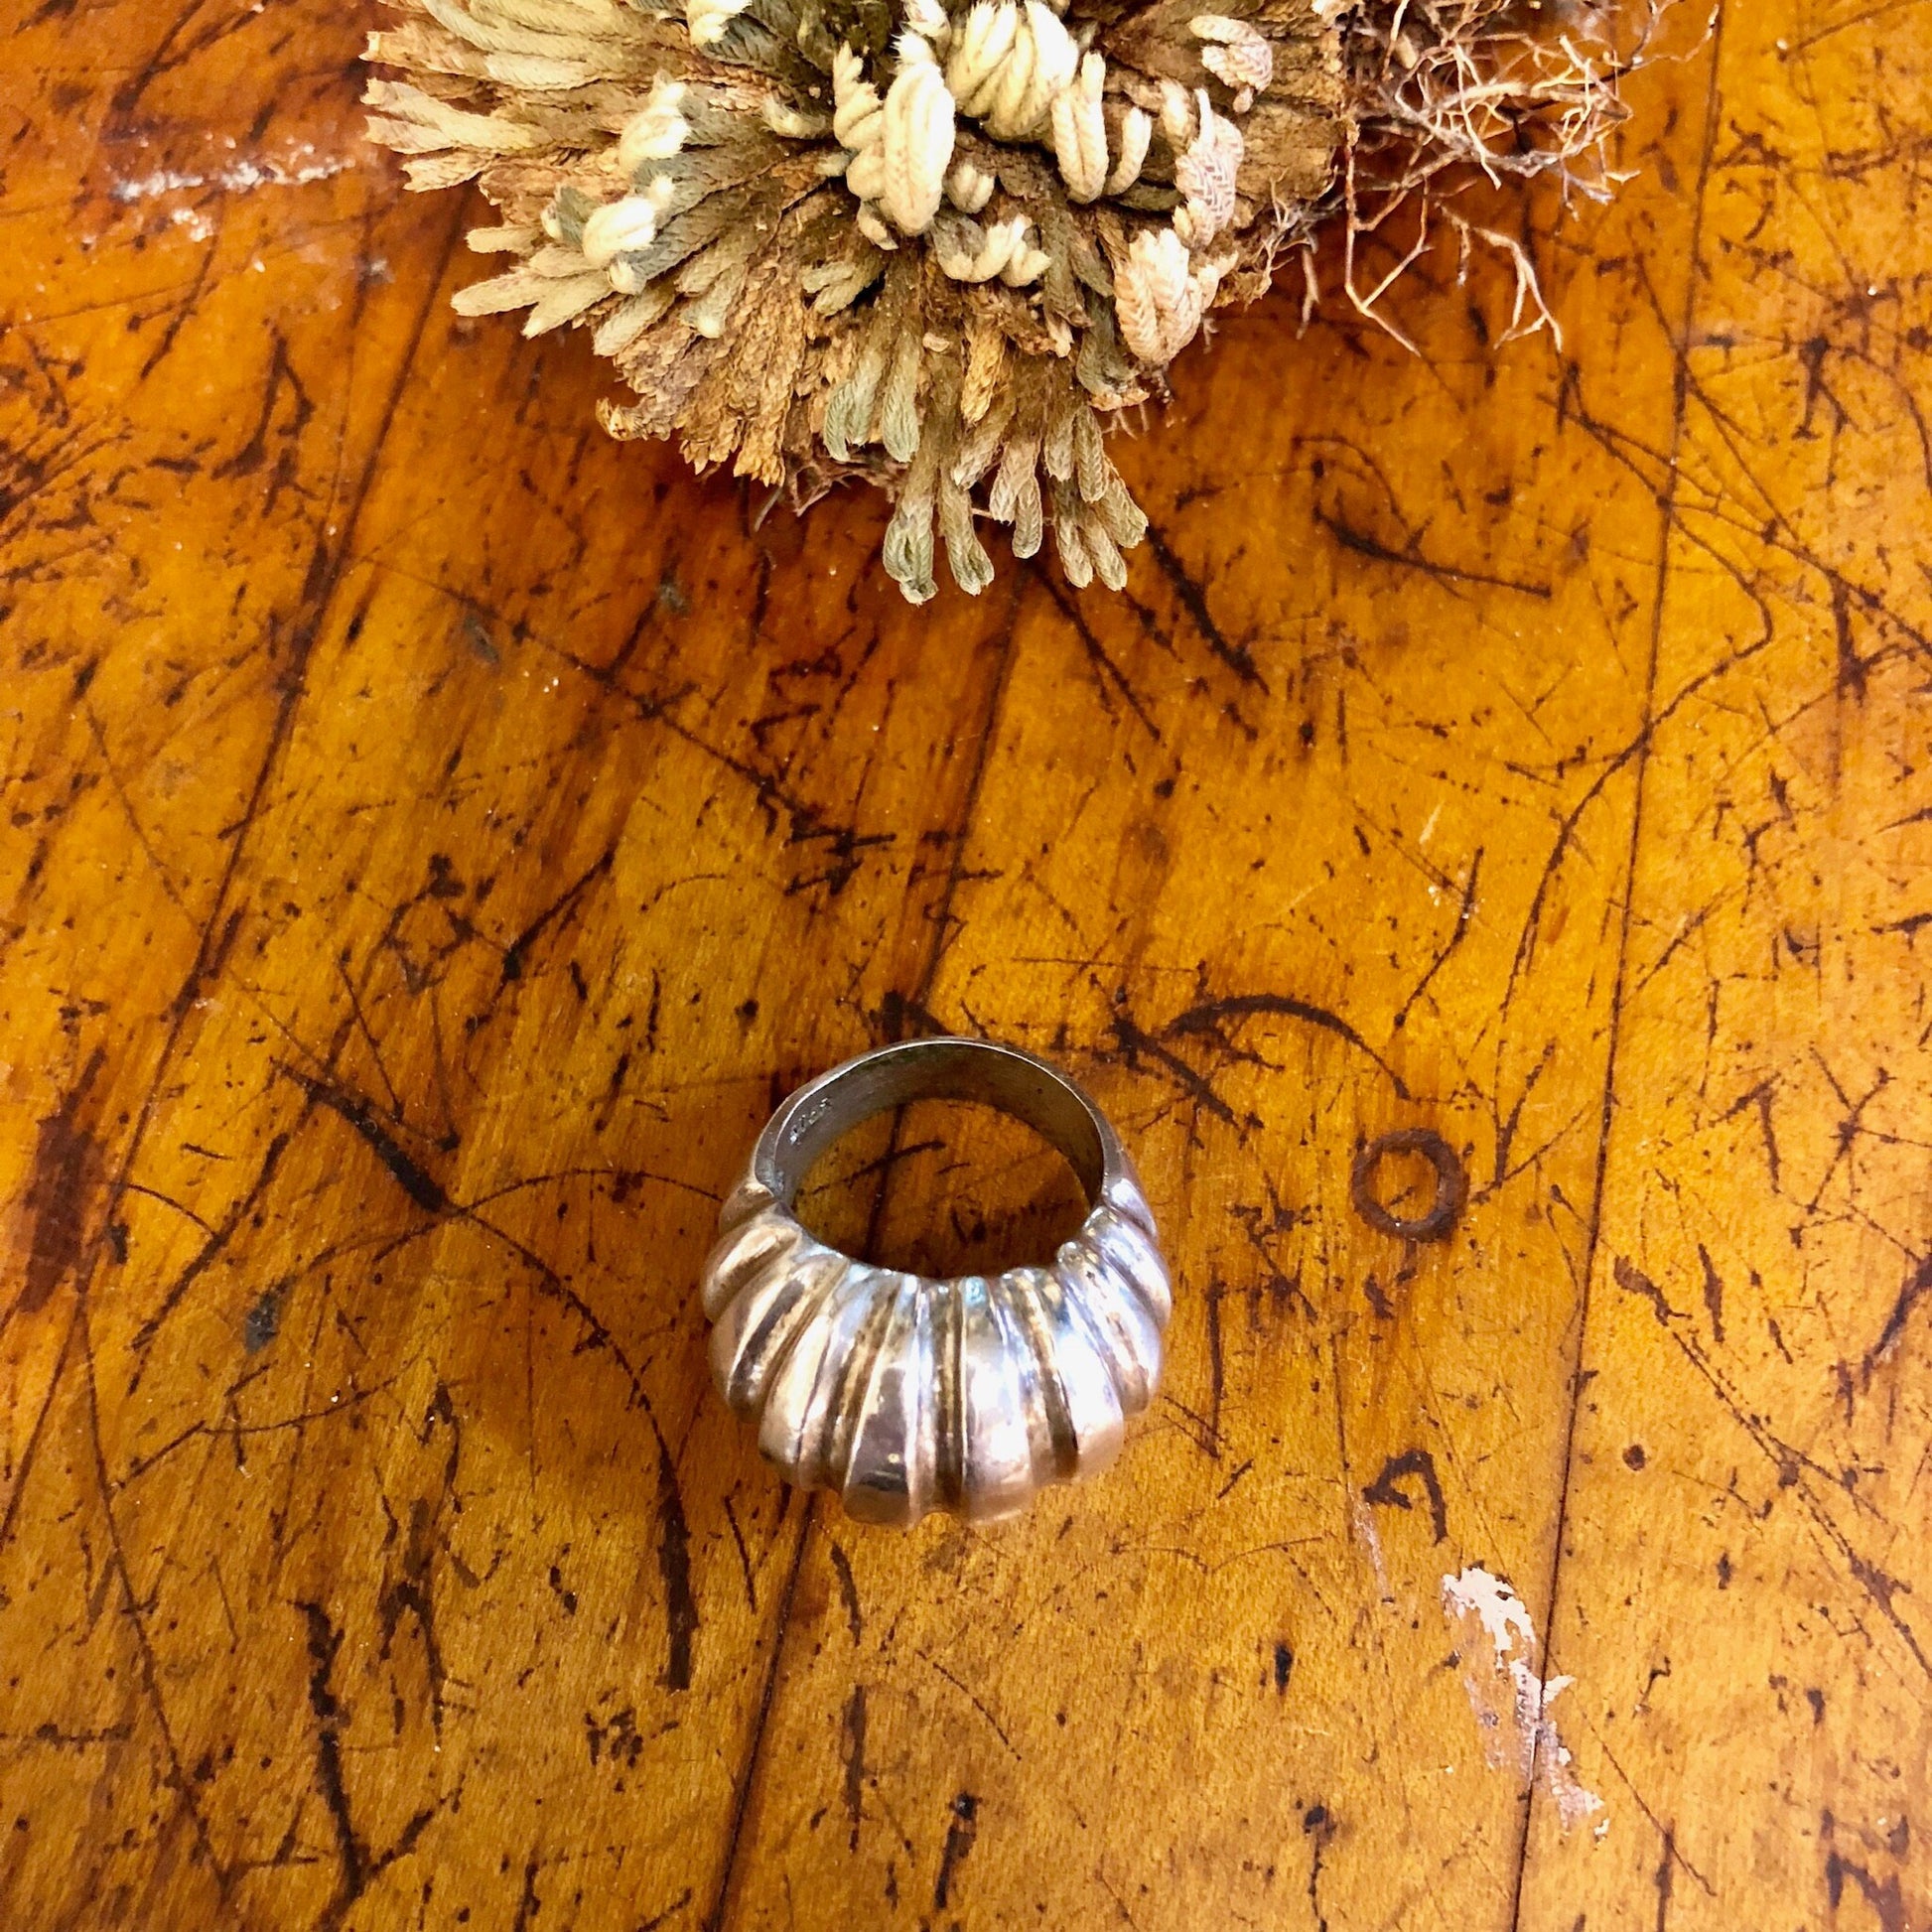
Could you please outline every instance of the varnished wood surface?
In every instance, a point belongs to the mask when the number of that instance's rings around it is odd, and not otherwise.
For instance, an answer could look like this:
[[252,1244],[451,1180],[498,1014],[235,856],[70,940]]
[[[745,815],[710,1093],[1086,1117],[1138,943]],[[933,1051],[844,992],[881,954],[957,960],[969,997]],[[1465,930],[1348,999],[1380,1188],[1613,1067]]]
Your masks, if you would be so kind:
[[[588,346],[453,318],[463,199],[407,199],[355,132],[355,19],[340,9],[88,3],[15,11],[7,43],[1,1196],[9,1235],[0,1352],[0,1922],[10,1927],[1045,1927],[1916,1932],[1932,1922],[1932,1262],[1927,1237],[1932,884],[1929,62],[1925,9],[1801,0],[1725,5],[1711,40],[1637,81],[1623,198],[1540,249],[1565,340],[1501,345],[1495,278],[1408,292],[1423,357],[1332,317],[1298,339],[1286,296],[1226,325],[1124,464],[1156,526],[1118,602],[1008,563],[986,597],[905,610],[876,564],[878,507],[839,499],[800,524],[595,429]],[[989,1032],[1056,1055],[1091,1084],[1135,1147],[1179,1278],[1168,1391],[1108,1480],[1003,1530],[868,1534],[780,1489],[709,1391],[693,1284],[719,1194],[774,1098],[835,1057],[930,1026]],[[854,1152],[820,1211],[933,1266],[1035,1236],[1064,1205],[1051,1165],[978,1121],[942,1121],[990,1204],[984,1225],[933,1206],[959,1171],[917,1119]],[[1350,1202],[1357,1147],[1400,1127],[1434,1128],[1467,1164],[1471,1198],[1449,1242],[1405,1249]],[[1509,1680],[1442,1585],[1475,1570],[1514,1587],[1558,1695],[1525,1791]]]

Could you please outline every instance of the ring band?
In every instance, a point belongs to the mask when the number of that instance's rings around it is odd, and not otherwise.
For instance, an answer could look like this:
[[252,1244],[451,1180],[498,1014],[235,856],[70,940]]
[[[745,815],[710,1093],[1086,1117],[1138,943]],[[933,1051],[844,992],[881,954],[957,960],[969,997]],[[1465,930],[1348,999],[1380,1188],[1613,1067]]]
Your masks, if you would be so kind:
[[[838,1490],[849,1514],[863,1521],[907,1526],[935,1508],[980,1521],[1016,1514],[1045,1483],[1086,1477],[1108,1465],[1120,1446],[1124,1420],[1147,1406],[1157,1387],[1173,1296],[1138,1175],[1110,1124],[1075,1082],[1030,1053],[979,1039],[942,1037],[908,1040],[853,1058],[797,1090],[773,1114],[720,1216],[720,1236],[701,1275],[714,1378],[732,1411],[758,1427],[760,1451],[794,1484]],[[1091,1204],[1078,1234],[1061,1246],[1051,1268],[1020,1267],[995,1276],[937,1280],[861,1263],[820,1242],[797,1221],[792,1202],[812,1163],[852,1128],[875,1114],[926,1097],[985,1102],[1035,1128],[1069,1161]]]

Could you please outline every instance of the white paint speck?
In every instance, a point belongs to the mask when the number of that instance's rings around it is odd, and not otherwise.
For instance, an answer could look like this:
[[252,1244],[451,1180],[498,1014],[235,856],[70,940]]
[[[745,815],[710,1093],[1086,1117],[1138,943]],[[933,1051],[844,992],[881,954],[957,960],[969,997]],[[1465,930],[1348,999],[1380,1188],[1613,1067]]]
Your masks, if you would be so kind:
[[1460,1576],[1444,1578],[1442,1588],[1447,1611],[1452,1616],[1471,1612],[1478,1618],[1497,1655],[1498,1665],[1511,1656],[1519,1641],[1527,1653],[1536,1645],[1533,1622],[1528,1611],[1507,1584],[1478,1567],[1465,1570]]
[[[187,172],[160,168],[144,176],[116,180],[109,189],[112,199],[126,206],[171,194],[207,188],[229,193],[246,193],[267,186],[294,187],[332,178],[353,165],[348,157],[318,156],[312,145],[303,144],[282,160],[240,159],[208,172]],[[172,218],[181,220],[179,211]]]
[[115,181],[110,191],[114,200],[126,203],[149,199],[164,194],[206,185],[207,177],[161,170],[144,177]]
[[[1509,1585],[1477,1566],[1442,1580],[1445,1614],[1457,1639],[1464,1663],[1463,1682],[1491,1768],[1511,1768],[1524,1790],[1534,1778],[1555,1804],[1564,1831],[1604,1809],[1601,1799],[1582,1785],[1574,1771],[1572,1753],[1562,1742],[1550,1708],[1575,1681],[1569,1676],[1542,1678],[1535,1667],[1537,1640],[1531,1615]],[[1491,1665],[1486,1671],[1471,1653],[1481,1643],[1488,1647]],[[1607,1828],[1607,1818],[1595,1827],[1599,1839]]]

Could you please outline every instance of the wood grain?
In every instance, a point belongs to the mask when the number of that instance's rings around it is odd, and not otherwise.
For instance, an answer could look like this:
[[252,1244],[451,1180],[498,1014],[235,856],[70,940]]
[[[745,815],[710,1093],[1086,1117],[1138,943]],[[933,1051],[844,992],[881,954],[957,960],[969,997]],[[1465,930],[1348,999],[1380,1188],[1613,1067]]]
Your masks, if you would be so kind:
[[[462,198],[408,199],[354,131],[356,22],[305,6],[153,14],[113,0],[12,22],[6,191],[5,803],[0,1002],[8,1254],[0,1336],[0,1923],[36,1927],[802,1927],[1852,1928],[1931,1924],[1932,1272],[1923,1227],[1932,1116],[1922,956],[1931,907],[1925,144],[1932,61],[1919,10],[1765,0],[1636,80],[1623,196],[1538,245],[1563,338],[1500,345],[1507,277],[1441,259],[1401,299],[1422,356],[1333,312],[1301,335],[1286,297],[1229,321],[1122,462],[1155,526],[1118,601],[1010,565],[987,596],[907,611],[877,565],[878,507],[841,495],[798,522],[595,428],[588,345],[455,319]],[[1170,1382],[1111,1478],[1001,1530],[868,1534],[776,1483],[709,1391],[693,1284],[720,1194],[776,1097],[847,1051],[930,1028],[987,1032],[1054,1055],[1089,1082],[1134,1146],[1177,1270]],[[1067,1175],[1021,1132],[958,1108],[913,1110],[841,1151],[812,1206],[828,1229],[932,1269],[1017,1257],[1064,1222]],[[1470,1181],[1447,1242],[1378,1233],[1351,1198],[1357,1153],[1405,1128],[1441,1134]],[[1509,1585],[1538,1636],[1514,1676],[1445,1580]],[[1414,1214],[1428,1172],[1392,1157],[1373,1184]]]

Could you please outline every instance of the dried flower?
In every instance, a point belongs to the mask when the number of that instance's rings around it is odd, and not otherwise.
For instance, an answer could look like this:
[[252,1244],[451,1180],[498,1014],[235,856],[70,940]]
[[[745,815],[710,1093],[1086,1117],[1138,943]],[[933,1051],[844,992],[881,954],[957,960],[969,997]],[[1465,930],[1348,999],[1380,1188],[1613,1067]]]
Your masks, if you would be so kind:
[[[1435,162],[1374,178],[1384,200],[1432,193],[1441,161],[1523,174],[1525,152],[1563,163],[1597,142],[1617,113],[1613,66],[1525,57],[1507,0],[1242,0],[1239,14],[1199,14],[1169,0],[390,0],[403,22],[370,38],[369,59],[413,77],[370,80],[371,135],[406,154],[411,187],[443,188],[477,177],[503,219],[470,240],[515,265],[458,294],[464,314],[524,310],[526,334],[582,323],[638,397],[599,412],[619,437],[676,437],[698,469],[725,463],[805,502],[848,474],[875,480],[896,502],[884,560],[909,599],[933,596],[938,542],[960,587],[976,593],[993,575],[976,520],[1007,522],[1016,555],[1034,555],[1050,526],[1067,578],[1119,587],[1146,522],[1105,453],[1102,417],[1165,392],[1165,371],[1218,303],[1265,290],[1277,255],[1339,205],[1361,223],[1358,156],[1407,145]],[[1485,39],[1511,51],[1505,62],[1482,62]],[[1537,146],[1554,104],[1559,138]]]

